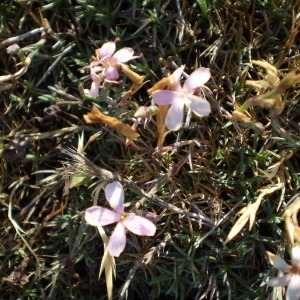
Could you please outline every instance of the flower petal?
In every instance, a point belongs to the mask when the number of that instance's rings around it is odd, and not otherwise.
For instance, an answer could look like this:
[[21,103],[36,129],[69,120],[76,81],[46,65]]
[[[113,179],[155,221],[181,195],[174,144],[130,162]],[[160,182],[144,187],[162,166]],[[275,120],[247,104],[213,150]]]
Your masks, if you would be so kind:
[[291,278],[290,274],[288,274],[282,277],[277,277],[272,279],[267,282],[267,285],[271,287],[283,286],[287,286],[289,283],[291,279]]
[[123,210],[124,202],[124,192],[123,187],[120,182],[116,181],[113,182],[108,184],[107,183],[105,190],[106,197],[110,205],[116,212],[120,214],[124,213],[124,208]]
[[90,89],[86,89],[84,90],[86,94],[93,97],[97,97],[99,94],[100,83],[94,82],[94,80],[91,84],[91,88]]
[[134,58],[134,50],[132,48],[126,47],[117,51],[112,57],[116,62],[126,62]]
[[209,115],[211,111],[211,107],[209,102],[206,100],[198,96],[194,95],[186,95],[185,99],[184,99],[186,106],[192,110],[196,115],[200,117]]
[[119,257],[119,256],[124,250],[126,243],[126,231],[125,227],[123,223],[119,222],[116,227],[111,236],[109,240],[108,247],[109,252],[112,256]]
[[267,250],[267,254],[273,266],[279,270],[284,272],[288,272],[290,268],[290,265],[289,265],[280,257],[268,251]]
[[114,67],[109,66],[109,67],[106,68],[105,78],[109,80],[113,80],[112,81],[117,79],[119,78],[119,74],[116,68]]
[[292,265],[293,264],[300,265],[300,247],[298,244],[294,246],[291,250]]
[[97,65],[100,63],[96,61],[90,64],[90,76],[92,80],[92,81],[96,81],[100,83],[101,82],[103,81],[103,76],[102,76],[96,73],[102,72],[103,70],[103,68]]
[[119,221],[120,217],[120,215],[112,211],[102,207],[98,206],[93,206],[85,210],[85,219],[87,223],[93,226],[103,226],[111,224]]
[[299,300],[300,298],[300,275],[296,274],[293,274],[292,276],[286,292],[286,300]]
[[178,93],[174,91],[164,90],[157,90],[152,93],[153,101],[155,104],[162,105],[169,105],[173,103],[173,99],[177,97],[178,95]]
[[175,86],[181,85],[180,84],[180,79],[183,71],[185,67],[185,65],[184,65],[180,67],[173,72],[172,75],[175,81]]
[[166,125],[170,131],[176,131],[180,128],[183,121],[184,109],[184,104],[185,102],[183,98],[178,94],[178,95],[173,101],[173,103],[169,109],[166,118]]
[[211,75],[210,70],[207,68],[201,68],[203,67],[196,69],[188,78],[185,82],[183,86],[183,89],[188,90],[186,91],[190,92],[199,87],[203,85],[210,79]]
[[104,43],[100,49],[98,49],[98,57],[100,60],[107,57],[111,57],[115,51],[116,47],[116,43],[111,41],[110,42]]
[[156,227],[154,223],[153,223],[149,220],[143,217],[135,215],[127,215],[125,219],[122,222],[128,230],[132,232],[137,235],[146,236],[152,236],[154,235],[156,231]]

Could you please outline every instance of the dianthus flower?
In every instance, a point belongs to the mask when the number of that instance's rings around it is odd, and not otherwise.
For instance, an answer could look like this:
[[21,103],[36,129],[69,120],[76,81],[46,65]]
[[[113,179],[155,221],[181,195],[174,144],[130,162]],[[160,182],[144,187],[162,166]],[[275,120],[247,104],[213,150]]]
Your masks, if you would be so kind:
[[173,72],[172,77],[173,77],[174,85],[173,90],[157,90],[152,92],[153,102],[159,105],[171,105],[168,111],[166,118],[166,125],[170,131],[177,131],[180,127],[183,121],[184,109],[185,104],[193,113],[200,117],[207,116],[211,112],[211,108],[209,102],[203,98],[194,94],[199,91],[199,87],[203,86],[210,78],[210,70],[206,68],[201,67],[194,71],[186,80],[181,87],[180,78],[183,71],[184,65]]
[[90,74],[92,81],[91,87],[89,90],[87,89],[84,91],[89,95],[95,97],[99,95],[99,91],[100,85],[104,80],[113,81],[118,79],[121,71],[120,64],[139,57],[140,56],[134,56],[134,50],[129,47],[125,47],[115,52],[116,48],[116,41],[109,41],[111,42],[104,43],[101,48],[96,50],[96,59],[90,65]]
[[143,217],[130,213],[125,213],[123,208],[124,204],[124,191],[122,185],[116,181],[106,185],[105,191],[106,197],[110,205],[114,210],[114,211],[98,206],[92,206],[85,211],[85,218],[88,224],[95,226],[103,226],[118,222],[109,240],[108,247],[110,255],[118,257],[124,250],[126,243],[126,229],[137,235],[146,236],[153,236],[156,231],[156,227],[154,223]]

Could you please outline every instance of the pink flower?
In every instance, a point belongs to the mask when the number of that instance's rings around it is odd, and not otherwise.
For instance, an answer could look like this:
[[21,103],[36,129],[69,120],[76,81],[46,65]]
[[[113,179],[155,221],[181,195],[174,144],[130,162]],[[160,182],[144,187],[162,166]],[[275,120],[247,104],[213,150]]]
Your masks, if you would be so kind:
[[180,78],[184,68],[183,66],[174,71],[172,75],[175,81],[174,90],[157,90],[152,93],[153,98],[153,102],[159,105],[171,105],[168,111],[166,118],[166,126],[172,131],[177,131],[180,127],[183,121],[184,109],[185,105],[199,117],[206,116],[211,112],[211,108],[209,102],[203,98],[194,94],[199,91],[199,87],[203,86],[209,79],[211,75],[209,69],[205,68],[199,68],[192,73],[184,83],[182,87],[180,84]]
[[268,253],[270,259],[275,268],[279,269],[280,273],[278,277],[272,279],[266,284],[272,287],[283,286],[287,286],[286,295],[286,300],[300,300],[300,246],[296,244],[291,250],[291,255],[292,265],[287,264],[282,258],[273,254],[269,252]]
[[95,226],[103,226],[118,222],[117,225],[109,240],[108,247],[109,253],[113,256],[118,257],[124,249],[126,244],[126,229],[137,235],[146,236],[153,236],[156,231],[156,226],[146,218],[129,213],[125,213],[123,208],[124,202],[124,193],[122,185],[116,181],[106,185],[105,191],[106,197],[110,205],[115,211],[110,210],[99,206],[92,206],[85,211],[85,218],[88,224]]
[[104,43],[100,49],[96,50],[97,59],[90,64],[90,75],[93,82],[90,89],[86,89],[85,91],[88,95],[96,97],[99,95],[99,91],[100,85],[104,80],[113,81],[117,80],[120,75],[120,64],[139,57],[140,56],[134,56],[134,49],[127,47],[123,48],[115,52],[116,48],[116,42],[109,41],[111,42]]

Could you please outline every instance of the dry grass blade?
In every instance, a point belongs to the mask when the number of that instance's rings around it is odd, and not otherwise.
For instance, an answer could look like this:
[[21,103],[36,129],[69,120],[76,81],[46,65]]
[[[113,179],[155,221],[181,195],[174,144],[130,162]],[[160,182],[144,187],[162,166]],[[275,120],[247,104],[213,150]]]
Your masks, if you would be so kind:
[[263,174],[259,176],[261,176],[266,178],[269,180],[270,180],[275,177],[278,173],[280,167],[281,167],[285,160],[290,159],[293,154],[294,153],[290,151],[289,153],[284,154],[278,162],[267,168],[267,170],[263,170],[259,168],[256,169]]
[[300,195],[296,194],[290,201],[284,212],[283,216],[285,221],[285,225],[287,233],[288,239],[290,245],[293,246],[298,243],[300,243],[300,230],[297,218],[298,215],[300,210]]
[[284,188],[284,183],[280,182],[276,184],[270,184],[263,188],[259,189],[260,194],[258,195],[257,200],[253,203],[249,204],[237,213],[237,214],[241,215],[231,229],[225,241],[225,243],[227,243],[233,239],[237,234],[239,234],[249,220],[249,231],[252,229],[255,219],[257,211],[262,201],[264,196],[271,194],[278,190],[280,190]]
[[116,266],[114,257],[110,255],[107,245],[108,245],[108,238],[105,232],[101,226],[97,227],[103,242],[104,250],[104,252],[99,272],[99,279],[104,269],[105,271],[106,284],[107,292],[107,296],[108,300],[112,300],[113,298],[113,280],[116,276]]

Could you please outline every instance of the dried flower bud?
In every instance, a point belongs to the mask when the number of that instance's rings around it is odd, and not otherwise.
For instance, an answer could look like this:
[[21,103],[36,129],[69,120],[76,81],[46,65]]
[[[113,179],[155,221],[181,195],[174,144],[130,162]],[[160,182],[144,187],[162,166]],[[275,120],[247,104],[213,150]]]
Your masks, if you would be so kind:
[[11,45],[6,48],[8,54],[12,55],[17,53],[20,49],[20,46],[16,43],[15,43]]
[[136,112],[135,111],[134,117],[138,118],[142,118],[143,119],[147,118],[156,114],[158,110],[158,107],[156,106],[150,106],[148,107],[144,106],[140,106]]

